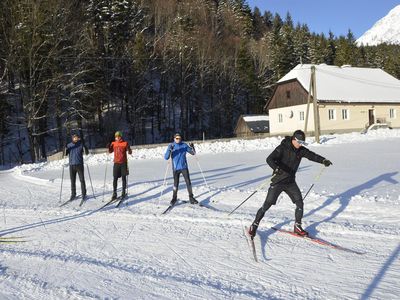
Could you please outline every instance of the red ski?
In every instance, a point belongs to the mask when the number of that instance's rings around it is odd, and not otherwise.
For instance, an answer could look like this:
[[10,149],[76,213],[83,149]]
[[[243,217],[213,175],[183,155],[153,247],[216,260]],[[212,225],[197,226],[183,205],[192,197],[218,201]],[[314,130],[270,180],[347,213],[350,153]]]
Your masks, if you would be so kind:
[[279,232],[286,233],[295,237],[302,238],[321,245],[326,246],[331,248],[348,252],[361,255],[365,253],[360,252],[350,249],[337,245],[334,244],[324,240],[314,237],[307,235],[309,236],[301,236],[297,234],[292,231],[289,231],[287,230],[274,227],[271,227],[271,230],[272,229]]

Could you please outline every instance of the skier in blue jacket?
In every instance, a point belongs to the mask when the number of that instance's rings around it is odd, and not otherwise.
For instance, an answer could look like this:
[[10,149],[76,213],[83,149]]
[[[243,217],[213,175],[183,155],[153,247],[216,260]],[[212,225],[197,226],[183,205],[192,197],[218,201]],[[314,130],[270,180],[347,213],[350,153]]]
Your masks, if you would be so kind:
[[71,183],[71,194],[70,201],[74,200],[76,197],[76,174],[78,173],[79,178],[81,186],[82,196],[82,200],[86,200],[86,187],[84,175],[84,170],[83,153],[88,154],[88,150],[86,146],[82,142],[78,134],[73,134],[71,143],[67,144],[66,149],[66,153],[69,157],[69,167]]
[[187,188],[189,195],[189,200],[191,204],[196,204],[199,202],[194,198],[191,183],[186,156],[187,152],[195,156],[195,152],[193,143],[186,144],[182,141],[182,137],[178,132],[174,136],[174,142],[169,145],[164,156],[164,158],[167,160],[172,157],[173,172],[174,182],[173,193],[173,197],[171,201],[171,205],[175,204],[177,200],[177,196],[179,181],[180,174],[182,174],[185,180]]

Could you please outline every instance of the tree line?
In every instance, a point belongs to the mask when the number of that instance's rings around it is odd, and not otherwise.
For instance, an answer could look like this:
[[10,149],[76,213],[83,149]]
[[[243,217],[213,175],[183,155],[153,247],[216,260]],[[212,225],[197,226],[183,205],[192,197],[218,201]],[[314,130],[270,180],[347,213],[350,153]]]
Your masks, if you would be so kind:
[[331,32],[327,35],[311,32],[306,24],[294,24],[289,13],[283,17],[268,11],[252,10],[245,0],[12,0],[1,0],[0,5],[0,163],[38,161],[63,148],[71,132],[78,131],[90,148],[104,146],[115,130],[123,130],[126,139],[133,144],[153,143],[169,141],[174,132],[180,131],[186,139],[200,139],[204,133],[207,138],[231,137],[239,114],[260,114],[277,81],[299,63],[379,67],[400,79],[400,46],[384,44],[372,47],[357,47],[351,30],[346,36],[337,37]]

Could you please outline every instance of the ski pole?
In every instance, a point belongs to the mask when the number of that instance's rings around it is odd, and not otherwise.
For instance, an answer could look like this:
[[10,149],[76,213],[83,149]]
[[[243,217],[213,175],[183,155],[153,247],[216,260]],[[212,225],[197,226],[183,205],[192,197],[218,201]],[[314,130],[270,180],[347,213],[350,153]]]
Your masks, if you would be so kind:
[[210,188],[208,184],[204,175],[204,173],[202,169],[198,158],[197,155],[196,151],[195,151],[193,143],[191,143],[192,148],[195,154],[194,155],[197,162],[197,164],[200,170],[205,184],[209,191],[210,193]]
[[158,198],[158,203],[157,205],[159,206],[161,198],[162,198],[163,194],[166,184],[167,174],[169,170],[169,168],[171,161],[169,160],[167,164],[165,173],[164,178],[164,179],[161,192],[160,193],[159,200]]
[[129,195],[129,173],[127,176],[126,190],[126,194]]
[[198,160],[196,153],[195,156],[198,166],[200,170],[205,184],[209,191],[210,191],[210,188],[206,180],[202,169],[200,165],[199,158]]
[[303,202],[311,190],[314,186],[316,181],[318,181],[320,178],[323,172],[326,168],[327,167],[323,166],[320,171],[315,178],[314,181],[308,190],[303,198]]
[[93,195],[94,199],[96,199],[93,186],[90,172],[88,164],[86,164],[87,169],[91,185]]
[[64,170],[65,168],[63,163],[62,168],[62,173],[60,192],[59,200],[61,203],[62,193],[63,184],[64,174]]
[[[157,206],[159,207],[162,195],[163,195],[164,190],[167,183],[167,174],[169,169],[169,165],[173,163],[172,160],[172,149],[171,147],[170,152],[166,169],[164,177],[164,180],[158,201],[158,202]],[[173,169],[173,165],[172,168],[173,172],[174,171]]]
[[249,199],[259,190],[263,188],[265,186],[269,184],[271,180],[275,175],[274,174],[271,178],[264,183],[262,184],[258,187],[257,187],[255,191],[243,201],[233,210],[227,215],[229,216],[234,212],[241,206]]
[[106,181],[107,174],[108,160],[106,162],[105,174],[104,177],[103,192],[103,197],[102,202],[104,202],[105,195]]
[[[129,195],[129,166],[127,161],[127,171],[128,169],[127,177],[126,190],[126,194]],[[133,159],[133,155],[131,154],[130,155]]]

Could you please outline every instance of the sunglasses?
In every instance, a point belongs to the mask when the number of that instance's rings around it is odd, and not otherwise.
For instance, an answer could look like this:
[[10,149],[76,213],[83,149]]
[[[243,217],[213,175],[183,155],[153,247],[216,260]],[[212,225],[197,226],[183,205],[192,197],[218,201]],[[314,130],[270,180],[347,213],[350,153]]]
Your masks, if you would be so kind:
[[307,145],[307,143],[305,141],[295,138],[296,142],[300,144],[301,145]]
[[181,140],[181,137],[175,137],[175,139],[180,140]]

